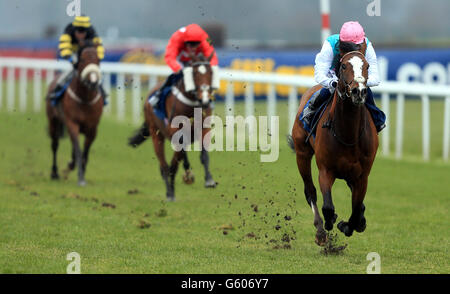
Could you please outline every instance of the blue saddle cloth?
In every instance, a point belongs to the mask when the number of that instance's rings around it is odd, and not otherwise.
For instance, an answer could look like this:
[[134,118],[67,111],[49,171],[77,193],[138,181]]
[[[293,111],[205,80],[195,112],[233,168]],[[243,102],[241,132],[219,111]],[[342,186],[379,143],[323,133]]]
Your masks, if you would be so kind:
[[52,106],[56,106],[61,100],[65,92],[69,86],[71,82],[71,80],[68,80],[63,86],[62,88],[57,91],[53,93],[52,94],[50,100]]
[[[173,86],[183,77],[182,72],[178,74],[171,74],[167,79],[167,80],[161,89],[159,95],[159,99],[157,103],[153,108],[155,115],[160,119],[164,121],[165,118],[168,118],[168,115],[166,111],[166,106],[165,108],[167,98],[172,89]],[[155,95],[157,91],[153,92],[149,95],[148,100],[149,100]]]
[[[303,117],[303,111],[302,112],[299,117],[299,119],[303,124],[305,130],[309,133],[315,138],[316,132],[316,122],[321,118],[323,111],[324,111],[328,101],[328,99],[318,107],[317,111],[315,112],[313,117],[311,120],[310,124],[308,124],[302,119]],[[312,98],[314,98],[318,95],[319,95],[321,90],[318,90],[309,98],[303,110],[310,105],[309,104]]]

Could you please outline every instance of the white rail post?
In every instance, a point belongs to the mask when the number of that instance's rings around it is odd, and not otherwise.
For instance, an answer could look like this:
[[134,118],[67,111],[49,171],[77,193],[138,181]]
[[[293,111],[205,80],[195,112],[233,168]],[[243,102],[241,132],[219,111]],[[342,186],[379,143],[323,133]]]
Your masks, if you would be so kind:
[[422,101],[422,119],[423,139],[422,143],[423,145],[423,156],[424,160],[428,161],[430,158],[430,104],[428,95],[422,95],[421,99]]
[[133,96],[132,94],[133,99],[132,104],[132,121],[135,125],[140,123],[141,97],[141,82],[140,78],[141,78],[139,74],[134,74],[132,78],[132,90]]
[[[248,117],[254,116],[254,86],[252,82],[248,82],[246,85],[245,94],[245,116]],[[248,130],[249,134],[253,134],[255,131],[255,127],[254,123],[255,121],[251,119],[249,119]]]
[[382,135],[382,154],[386,156],[390,153],[389,147],[390,143],[390,118],[389,120],[390,114],[389,104],[390,100],[389,97],[389,93],[385,92],[383,92],[381,98],[381,103],[382,109],[384,112],[386,116],[386,126]]
[[234,116],[234,84],[232,81],[228,81],[227,86],[227,88],[225,100],[225,116]]
[[403,140],[403,135],[404,127],[403,129],[404,113],[404,94],[400,92],[397,96],[397,112],[396,133],[396,156],[397,160],[402,158]]
[[125,102],[126,104],[125,95],[125,78],[124,74],[121,73],[117,75],[116,86],[116,91],[117,97],[116,95],[117,114],[117,118],[120,120],[124,120],[125,114]]
[[272,133],[274,126],[274,124],[275,120],[271,118],[275,116],[276,116],[276,95],[275,88],[274,84],[269,84],[268,87],[267,106],[267,113],[270,123],[269,122],[269,127],[270,133]]
[[152,91],[156,86],[158,81],[158,79],[157,75],[152,75],[149,77],[149,81],[148,86],[149,87],[148,92]]
[[54,80],[55,74],[54,70],[50,69],[47,69],[46,72],[46,82],[47,90],[49,86],[52,81]]
[[449,157],[450,139],[450,96],[445,97],[444,115],[443,142],[443,157],[444,161],[448,161]]
[[36,68],[33,72],[33,108],[34,112],[39,112],[41,109],[41,102],[43,98],[42,96],[41,98],[42,92],[42,73],[41,69]]
[[111,84],[111,75],[109,72],[103,74],[103,80],[102,84],[106,93],[109,95],[108,100],[108,104],[104,109],[105,114],[109,115],[111,112],[111,104],[113,103],[112,99]]
[[15,98],[15,68],[11,67],[9,67],[7,73],[7,109],[8,111],[12,111],[14,110]]
[[290,89],[288,100],[288,123],[287,134],[290,134],[293,126],[294,125],[298,109],[297,92],[297,88],[293,85]]
[[21,112],[25,112],[27,108],[27,68],[23,67],[20,68],[19,81],[19,108]]

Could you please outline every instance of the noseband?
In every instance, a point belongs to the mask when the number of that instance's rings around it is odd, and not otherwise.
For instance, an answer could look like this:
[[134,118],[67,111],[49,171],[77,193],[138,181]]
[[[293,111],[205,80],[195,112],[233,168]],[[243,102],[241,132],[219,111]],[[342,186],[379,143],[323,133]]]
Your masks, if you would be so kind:
[[[351,84],[353,83],[354,79],[348,83],[346,81],[341,73],[343,69],[342,70],[342,66],[341,65],[339,70],[340,72],[340,77],[342,77],[343,78],[338,80],[340,80],[344,83],[344,87],[346,91],[344,91],[344,95],[345,94],[344,96],[339,89],[339,87],[336,87],[336,90],[338,94],[338,97],[344,100],[347,98],[351,98]],[[350,51],[342,56],[339,62],[341,64],[345,57],[350,54],[356,54],[354,53],[361,55],[365,60],[365,56],[359,51]]]

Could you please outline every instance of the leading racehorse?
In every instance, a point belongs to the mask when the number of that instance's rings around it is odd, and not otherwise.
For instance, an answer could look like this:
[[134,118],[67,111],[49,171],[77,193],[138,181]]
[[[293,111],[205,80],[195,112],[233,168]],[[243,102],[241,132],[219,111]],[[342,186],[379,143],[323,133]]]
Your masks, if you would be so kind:
[[[99,87],[101,75],[96,47],[92,43],[88,43],[83,47],[79,49],[78,56],[78,63],[76,66],[76,74],[64,94],[61,100],[56,106],[52,106],[50,99],[47,99],[46,104],[47,115],[49,123],[49,133],[52,141],[51,145],[53,153],[53,161],[51,179],[58,179],[59,177],[56,159],[59,140],[62,136],[64,125],[67,129],[72,143],[72,160],[68,165],[67,173],[78,167],[78,185],[82,186],[86,186],[85,174],[88,158],[89,150],[97,134],[97,127],[99,123],[104,104]],[[84,150],[82,151],[80,147],[79,138],[80,133],[85,134]],[[56,80],[49,86],[49,93],[55,85]]]
[[[201,139],[203,143],[200,158],[202,165],[203,163],[205,174],[205,188],[214,187],[218,184],[214,181],[209,169],[209,155],[204,140],[205,135],[210,131],[210,127],[204,126],[204,119],[212,115],[211,101],[213,72],[211,68],[210,61],[214,54],[206,58],[201,53],[197,56],[192,54],[190,57],[191,61],[183,71],[183,78],[178,81],[172,88],[166,99],[162,103],[162,107],[167,116],[165,119],[165,123],[157,117],[152,106],[147,99],[145,103],[144,108],[145,121],[141,129],[137,131],[136,135],[129,139],[129,144],[134,147],[142,143],[148,136],[152,137],[155,152],[160,163],[160,171],[163,179],[166,185],[166,195],[168,201],[174,201],[175,197],[175,193],[174,182],[179,163],[182,159],[184,163],[185,174],[183,180],[188,184],[193,181],[193,177],[185,148],[179,151],[175,151],[170,166],[168,164],[165,158],[164,145],[165,139],[171,140],[174,134],[184,128],[179,126],[172,126],[172,120],[177,117],[184,116],[191,119],[194,118],[194,109],[201,109]],[[191,139],[194,133],[195,121],[191,126]],[[184,145],[190,145],[193,141],[184,143]],[[151,92],[156,92],[158,87]]]
[[367,109],[364,105],[367,91],[368,64],[363,54],[358,51],[352,51],[342,56],[340,63],[338,84],[331,101],[327,106],[322,116],[319,120],[315,139],[306,132],[302,123],[299,119],[301,113],[311,95],[322,87],[320,85],[313,87],[302,96],[298,113],[292,131],[293,146],[295,150],[298,168],[304,183],[304,192],[308,203],[311,207],[314,215],[314,224],[317,230],[316,235],[316,243],[323,246],[328,239],[323,227],[323,222],[317,207],[317,201],[316,190],[311,177],[311,160],[314,153],[319,171],[319,183],[323,198],[322,212],[325,220],[325,229],[331,231],[337,218],[331,195],[332,186],[336,178],[344,179],[351,190],[352,196],[352,214],[347,222],[341,221],[337,227],[348,237],[352,235],[353,231],[362,232],[366,229],[366,220],[364,216],[365,207],[363,203],[367,189],[368,179],[378,146],[378,136],[375,126]]

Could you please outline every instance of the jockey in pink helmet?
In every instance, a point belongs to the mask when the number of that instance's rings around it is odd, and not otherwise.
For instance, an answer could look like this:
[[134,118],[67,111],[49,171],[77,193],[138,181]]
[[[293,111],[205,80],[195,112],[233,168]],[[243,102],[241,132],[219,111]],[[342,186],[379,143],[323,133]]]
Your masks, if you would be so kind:
[[[304,110],[301,120],[309,126],[315,113],[320,106],[325,103],[334,91],[337,85],[338,78],[336,74],[340,65],[339,61],[343,54],[353,51],[359,51],[364,54],[366,59],[369,64],[367,87],[377,86],[380,82],[376,55],[372,44],[365,36],[364,30],[358,22],[354,21],[350,21],[343,24],[339,34],[332,35],[325,41],[320,52],[316,55],[314,71],[314,77],[316,82],[323,86],[318,94],[314,93]],[[384,128],[386,119],[385,115],[380,109],[375,106],[372,91],[368,87],[368,92],[366,101],[366,105],[373,118],[378,132]]]

